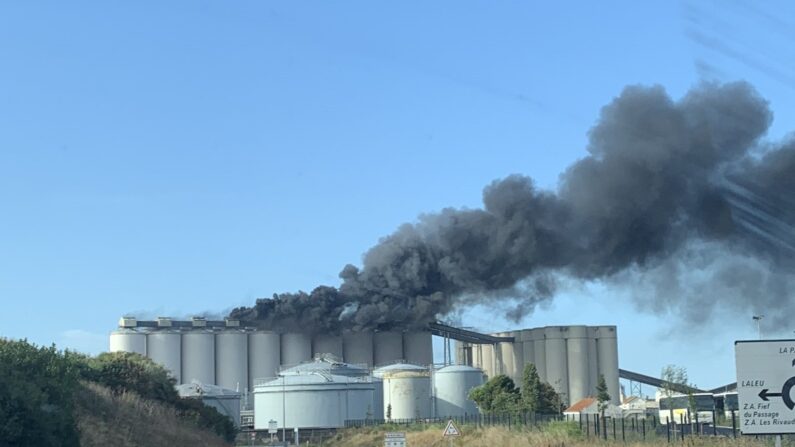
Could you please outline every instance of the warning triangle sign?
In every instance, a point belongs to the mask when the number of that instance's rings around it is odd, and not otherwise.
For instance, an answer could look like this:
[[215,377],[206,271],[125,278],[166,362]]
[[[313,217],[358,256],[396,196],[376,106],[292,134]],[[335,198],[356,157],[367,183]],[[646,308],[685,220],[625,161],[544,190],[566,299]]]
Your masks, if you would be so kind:
[[444,431],[443,436],[443,437],[456,436],[460,436],[460,432],[453,422],[453,420],[449,420],[449,421]]

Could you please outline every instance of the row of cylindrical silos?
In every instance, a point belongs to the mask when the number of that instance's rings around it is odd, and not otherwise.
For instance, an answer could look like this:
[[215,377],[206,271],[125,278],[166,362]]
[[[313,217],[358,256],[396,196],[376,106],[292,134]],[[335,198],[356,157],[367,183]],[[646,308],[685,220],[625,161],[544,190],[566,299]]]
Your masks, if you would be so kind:
[[212,329],[196,328],[176,330],[167,329],[122,328],[110,334],[110,351],[134,352],[148,357],[166,368],[179,383],[189,383],[195,381],[241,391],[253,389],[254,379],[275,377],[280,369],[307,361],[320,354],[329,354],[351,364],[362,364],[371,367],[402,361],[422,365],[430,365],[433,361],[431,333],[423,331],[413,332],[353,332],[340,335],[321,334],[314,337],[306,333],[281,333],[243,329]]
[[595,395],[599,376],[604,375],[612,401],[619,404],[619,388],[617,336],[616,326],[550,326],[545,327],[498,333],[492,335],[502,337],[513,337],[514,342],[501,342],[493,344],[458,345],[459,362],[482,368],[489,377],[499,374],[504,374],[512,378],[517,384],[521,383],[524,364],[533,363],[536,367],[540,378],[554,387],[563,397],[565,402],[574,403],[586,397]]

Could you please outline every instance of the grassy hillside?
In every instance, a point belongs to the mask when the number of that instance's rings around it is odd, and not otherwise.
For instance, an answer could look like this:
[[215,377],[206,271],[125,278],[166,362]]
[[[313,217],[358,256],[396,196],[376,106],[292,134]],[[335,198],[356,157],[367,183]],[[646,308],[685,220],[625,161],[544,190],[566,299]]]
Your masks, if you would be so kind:
[[[533,429],[509,430],[505,427],[490,427],[479,429],[472,427],[462,427],[462,436],[454,440],[454,447],[561,447],[589,447],[593,445],[623,447],[632,447],[667,446],[666,437],[651,440],[634,442],[610,441],[600,441],[582,436],[576,426],[569,426],[565,423],[555,423],[542,430]],[[390,430],[386,428],[366,428],[364,429],[351,429],[339,432],[332,440],[323,443],[323,447],[369,447],[383,445],[385,432]],[[393,427],[393,431],[407,431],[407,443],[411,446],[436,447],[448,447],[448,440],[442,438],[443,426],[435,426],[422,429],[410,429]],[[703,437],[695,438],[688,437],[686,445],[690,447],[760,447],[768,445],[764,441],[751,438],[732,439]]]
[[206,430],[197,428],[194,424],[181,418],[174,408],[151,400],[146,400],[133,393],[113,393],[109,388],[93,383],[83,383],[84,391],[76,395],[76,413],[81,447],[102,447],[195,446],[220,447],[229,445],[216,435]]

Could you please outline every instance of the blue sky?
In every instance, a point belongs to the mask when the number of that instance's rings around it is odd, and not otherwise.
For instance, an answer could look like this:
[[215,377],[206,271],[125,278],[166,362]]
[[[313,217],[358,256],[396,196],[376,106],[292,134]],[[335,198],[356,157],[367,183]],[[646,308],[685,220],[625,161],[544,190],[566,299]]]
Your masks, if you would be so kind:
[[[266,295],[338,283],[337,272],[402,223],[444,207],[479,207],[483,185],[514,172],[529,175],[545,188],[554,189],[564,168],[585,154],[587,135],[601,108],[629,84],[661,84],[676,98],[701,80],[748,80],[768,99],[776,117],[769,138],[784,138],[795,119],[795,35],[785,18],[795,9],[785,2],[539,2],[264,2],[260,1],[54,2],[4,2],[0,7],[0,298],[0,335],[98,353],[107,346],[107,335],[121,314],[185,316],[200,312],[222,313]],[[755,336],[749,315],[723,315],[694,334],[677,326],[677,315],[655,315],[638,311],[627,296],[600,283],[565,289],[554,303],[521,322],[523,327],[557,324],[618,324],[621,367],[655,375],[668,362],[686,366],[695,384],[710,386],[734,380],[733,340]],[[486,330],[507,330],[515,326],[480,309],[463,314],[465,323]]]

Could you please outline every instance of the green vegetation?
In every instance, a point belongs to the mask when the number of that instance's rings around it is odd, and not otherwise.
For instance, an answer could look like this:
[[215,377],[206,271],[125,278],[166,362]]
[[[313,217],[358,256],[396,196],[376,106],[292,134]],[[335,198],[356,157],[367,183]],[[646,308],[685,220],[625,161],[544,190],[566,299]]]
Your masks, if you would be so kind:
[[162,367],[139,355],[126,353],[103,354],[94,358],[50,347],[37,347],[24,341],[0,340],[0,446],[30,445],[41,446],[77,446],[81,444],[81,433],[76,402],[87,394],[101,394],[103,389],[113,397],[133,395],[137,398],[171,410],[179,421],[188,423],[197,429],[208,429],[230,442],[234,439],[236,432],[231,420],[195,399],[182,399],[176,393],[173,380]]
[[471,390],[469,396],[483,413],[505,413],[530,412],[544,414],[555,414],[561,412],[561,398],[551,385],[540,380],[535,365],[527,363],[523,371],[522,389],[517,388],[512,379],[504,375],[497,375],[484,384]]
[[608,392],[608,389],[604,375],[600,374],[598,380],[596,389],[597,393],[598,409],[599,413],[604,417],[606,410],[611,399],[611,397]]

